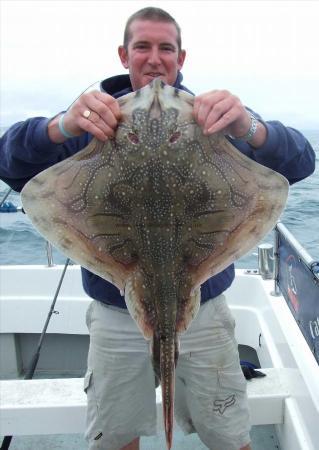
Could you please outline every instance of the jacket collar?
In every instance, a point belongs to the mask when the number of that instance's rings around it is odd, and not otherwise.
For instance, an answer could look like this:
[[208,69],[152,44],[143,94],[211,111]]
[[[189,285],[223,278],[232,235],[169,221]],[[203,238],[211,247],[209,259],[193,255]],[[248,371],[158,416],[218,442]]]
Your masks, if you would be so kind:
[[[100,82],[100,86],[102,91],[106,92],[116,98],[120,97],[129,93],[133,91],[129,75],[123,74],[108,78]],[[183,79],[181,72],[178,73],[176,80],[173,86],[179,89],[184,90],[191,94],[194,94],[184,86],[181,83]]]

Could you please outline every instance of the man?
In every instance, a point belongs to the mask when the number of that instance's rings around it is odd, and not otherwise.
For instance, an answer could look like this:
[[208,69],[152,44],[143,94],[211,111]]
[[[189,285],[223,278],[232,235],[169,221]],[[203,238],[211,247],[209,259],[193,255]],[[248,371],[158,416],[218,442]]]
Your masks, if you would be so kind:
[[[129,76],[118,76],[102,81],[103,92],[96,91],[84,93],[65,113],[61,113],[52,119],[36,118],[15,125],[2,137],[1,148],[0,178],[19,191],[28,180],[42,170],[85,147],[93,135],[103,141],[113,137],[121,115],[116,98],[144,86],[157,77],[178,88],[187,90],[181,83],[181,73],[186,54],[181,45],[180,29],[174,19],[164,11],[156,8],[146,8],[129,17],[124,36],[124,43],[117,51],[124,67],[129,70]],[[147,344],[128,313],[123,298],[115,287],[83,269],[83,285],[87,293],[94,299],[87,312],[87,322],[90,332],[90,346],[85,386],[88,397],[87,437],[90,450],[139,450],[139,436],[153,434],[156,430],[154,379]],[[222,294],[231,284],[234,278],[234,268],[231,266],[202,285],[200,311],[187,332],[182,336],[180,353],[176,374],[175,412],[177,420],[185,432],[196,432],[210,450],[249,450],[249,418],[244,378],[240,368],[237,347],[234,337],[234,323]],[[262,122],[249,112],[237,97],[226,91],[211,91],[195,98],[194,117],[206,135],[222,130],[237,148],[251,158],[283,174],[293,183],[311,174],[314,169],[314,152],[304,137],[295,130],[286,128],[279,122]],[[220,408],[220,402],[228,398],[233,399]]]

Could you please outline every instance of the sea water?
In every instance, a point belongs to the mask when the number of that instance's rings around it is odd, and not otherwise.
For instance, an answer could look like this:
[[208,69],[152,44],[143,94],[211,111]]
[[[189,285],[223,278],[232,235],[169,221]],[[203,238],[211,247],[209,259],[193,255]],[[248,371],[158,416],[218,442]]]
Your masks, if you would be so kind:
[[[311,143],[316,153],[316,169],[313,175],[302,181],[290,187],[288,202],[280,220],[281,220],[313,258],[319,261],[319,144],[319,130],[310,131],[302,131]],[[47,264],[46,247],[46,242],[34,228],[26,215],[21,212],[15,213],[0,213],[0,265],[29,264]],[[257,268],[257,249],[255,248],[235,263],[237,268]],[[64,264],[66,256],[54,249],[53,256],[54,264]],[[16,206],[21,206],[19,193],[11,192],[7,200],[13,202]],[[0,181],[0,202],[9,187]],[[273,243],[273,233],[269,233],[261,242]]]

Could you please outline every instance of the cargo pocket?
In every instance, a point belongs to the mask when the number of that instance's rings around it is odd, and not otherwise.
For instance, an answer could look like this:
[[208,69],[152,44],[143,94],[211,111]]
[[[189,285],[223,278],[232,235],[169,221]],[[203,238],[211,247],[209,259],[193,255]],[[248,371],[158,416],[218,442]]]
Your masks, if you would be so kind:
[[[101,439],[103,435],[102,430],[100,423],[99,413],[99,409],[94,386],[93,374],[93,370],[88,370],[84,378],[84,382],[83,387],[84,391],[87,395],[87,404],[86,427],[85,438],[90,442],[97,442]],[[92,447],[97,449],[100,447]]]
[[224,416],[234,416],[241,417],[243,424],[249,420],[249,413],[247,396],[246,392],[247,382],[241,370],[231,369],[233,370],[225,369],[218,369],[218,384],[213,410],[215,414]]

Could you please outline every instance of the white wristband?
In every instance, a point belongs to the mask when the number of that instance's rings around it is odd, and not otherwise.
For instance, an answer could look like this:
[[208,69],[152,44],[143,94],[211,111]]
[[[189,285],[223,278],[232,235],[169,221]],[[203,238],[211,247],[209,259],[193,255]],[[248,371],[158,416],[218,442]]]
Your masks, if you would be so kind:
[[67,138],[72,138],[76,136],[70,133],[66,130],[65,130],[63,122],[64,117],[65,113],[62,113],[59,118],[58,127],[60,132],[63,136]]

